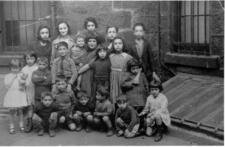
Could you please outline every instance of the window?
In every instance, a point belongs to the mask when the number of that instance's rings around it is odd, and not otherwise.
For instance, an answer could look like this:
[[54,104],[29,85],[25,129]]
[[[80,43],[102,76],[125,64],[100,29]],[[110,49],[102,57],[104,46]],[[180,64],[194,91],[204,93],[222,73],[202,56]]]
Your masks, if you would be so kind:
[[179,53],[195,54],[200,55],[209,55],[210,51],[209,50],[209,2],[207,1],[181,1],[183,2],[178,2],[177,6],[179,11],[178,16],[178,25],[179,27],[177,35],[178,35],[177,40],[178,41],[174,44],[175,48],[175,51]]
[[4,43],[3,43],[5,52],[6,51],[20,51],[26,49],[27,45],[36,38],[36,31],[38,27],[41,23],[47,23],[48,20],[44,18],[49,15],[50,11],[48,7],[49,5],[47,1],[3,1],[3,6],[2,13],[3,24],[2,28],[4,35]]

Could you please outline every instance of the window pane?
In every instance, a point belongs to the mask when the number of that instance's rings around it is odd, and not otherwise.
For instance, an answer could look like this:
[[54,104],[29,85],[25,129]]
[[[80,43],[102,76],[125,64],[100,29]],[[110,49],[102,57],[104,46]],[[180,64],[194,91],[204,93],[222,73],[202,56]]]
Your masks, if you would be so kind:
[[209,2],[207,0],[206,2],[206,14],[209,14],[209,10],[210,10],[209,6]]
[[191,18],[192,17],[188,16],[186,18],[186,42],[190,43],[191,41]]
[[21,45],[26,45],[27,41],[26,43],[27,38],[26,27],[26,22],[25,21],[21,21],[20,24],[20,39]]
[[206,27],[206,42],[209,43],[209,16],[206,16],[206,25],[205,23]]
[[205,43],[205,23],[204,16],[199,16],[199,43]]
[[204,15],[205,11],[204,6],[205,8],[205,2],[203,1],[199,1],[199,15]]
[[186,34],[185,36],[185,23],[186,25],[185,21],[185,17],[182,17],[181,22],[181,42],[185,42],[186,41],[185,38]]
[[186,7],[184,8],[186,9],[185,13],[186,15],[190,15],[191,13],[191,1],[188,1],[184,2]]
[[4,19],[7,20],[11,20],[12,19],[11,14],[12,13],[11,10],[12,10],[11,1],[5,1],[3,6],[4,10]]
[[181,16],[185,15],[185,2],[181,2]]
[[6,35],[6,45],[9,46],[15,46],[20,44],[20,41],[19,36],[20,36],[19,32],[20,34],[19,29],[19,22],[14,20],[9,20],[11,21],[5,21]]
[[198,8],[199,10],[198,5],[198,1],[194,1],[193,4],[194,2],[194,15],[197,15],[198,13]]
[[194,42],[197,43],[198,43],[198,16],[195,16],[194,19]]

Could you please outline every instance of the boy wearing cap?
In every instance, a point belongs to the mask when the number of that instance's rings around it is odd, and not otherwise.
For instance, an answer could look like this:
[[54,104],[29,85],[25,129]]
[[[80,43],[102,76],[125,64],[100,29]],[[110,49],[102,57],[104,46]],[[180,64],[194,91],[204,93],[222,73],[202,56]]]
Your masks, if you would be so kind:
[[141,113],[138,115],[141,116],[146,115],[146,134],[147,136],[151,136],[156,133],[155,140],[157,142],[161,140],[163,136],[163,134],[167,129],[168,125],[169,127],[171,122],[170,117],[170,115],[168,109],[168,102],[167,97],[163,94],[161,92],[163,88],[162,87],[161,83],[157,81],[152,81],[150,84],[150,90],[151,94],[150,95],[147,99],[145,107]]
[[140,121],[138,117],[138,114],[134,108],[128,105],[126,96],[124,95],[122,95],[117,98],[117,102],[118,108],[116,112],[115,120],[115,124],[117,132],[117,136],[123,136],[127,138],[132,138],[136,136],[138,132],[139,126]]

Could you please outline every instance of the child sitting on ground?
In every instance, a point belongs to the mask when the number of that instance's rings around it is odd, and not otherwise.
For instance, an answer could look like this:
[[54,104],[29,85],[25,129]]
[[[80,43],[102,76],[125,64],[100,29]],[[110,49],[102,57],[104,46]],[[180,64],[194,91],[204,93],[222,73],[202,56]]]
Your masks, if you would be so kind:
[[119,137],[124,135],[124,137],[129,138],[135,137],[137,135],[140,123],[140,121],[138,117],[138,113],[136,111],[133,107],[128,105],[127,101],[127,97],[124,95],[122,95],[117,98],[117,102],[118,108],[116,112],[115,120],[115,124],[117,132],[117,136]]
[[109,101],[108,96],[109,98],[109,92],[103,87],[99,87],[99,88],[96,93],[96,105],[94,115],[94,122],[95,126],[101,126],[101,124],[105,124],[107,128],[107,134],[106,136],[108,137],[113,135],[113,130],[112,119],[114,112],[114,108],[113,104]]
[[66,82],[65,77],[60,77],[56,82],[56,90],[52,91],[53,95],[54,98],[56,102],[59,106],[60,111],[58,115],[59,121],[59,123],[66,126],[70,131],[74,131],[76,127],[75,124],[70,116],[72,115],[72,109],[76,101],[73,91],[68,91],[67,88],[68,84]]
[[77,94],[78,102],[74,105],[73,112],[73,118],[77,126],[76,131],[81,131],[83,127],[86,127],[86,132],[90,132],[90,125],[91,125],[93,121],[93,117],[92,113],[94,110],[94,104],[89,101],[90,98],[89,97],[85,91],[79,91]]
[[44,57],[40,57],[40,59],[39,57],[37,61],[38,67],[38,69],[32,73],[32,77],[31,79],[35,86],[35,105],[36,103],[41,101],[41,93],[46,91],[50,92],[51,90],[51,73],[49,69],[48,68],[49,65],[48,58]]
[[54,101],[53,98],[52,94],[49,92],[43,92],[42,95],[41,102],[37,103],[34,107],[33,122],[37,122],[38,134],[38,136],[42,136],[44,135],[44,131],[48,130],[49,135],[50,137],[54,137],[55,135],[55,129],[57,125],[57,112],[59,111],[59,107],[52,101]]
[[150,84],[150,89],[151,93],[149,97],[147,99],[146,104],[144,109],[139,115],[139,116],[146,115],[146,134],[147,136],[151,136],[156,133],[155,140],[157,142],[161,140],[163,136],[163,134],[167,129],[168,126],[170,126],[171,121],[168,109],[168,101],[166,97],[166,96],[161,93],[162,89],[162,86],[160,82],[156,81],[152,81]]

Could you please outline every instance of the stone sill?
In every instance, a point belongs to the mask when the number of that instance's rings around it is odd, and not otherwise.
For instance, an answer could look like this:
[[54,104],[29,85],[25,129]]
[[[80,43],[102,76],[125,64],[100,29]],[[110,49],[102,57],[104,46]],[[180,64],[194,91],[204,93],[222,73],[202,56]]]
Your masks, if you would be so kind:
[[186,66],[196,67],[203,68],[211,69],[215,69],[219,68],[219,56],[213,55],[212,56],[196,55],[185,54],[175,53],[167,52],[164,59],[165,63],[181,65]]

